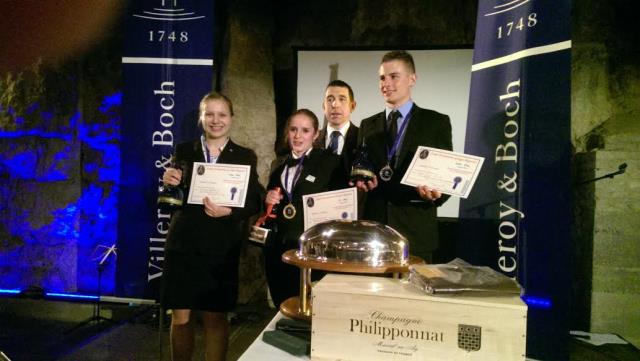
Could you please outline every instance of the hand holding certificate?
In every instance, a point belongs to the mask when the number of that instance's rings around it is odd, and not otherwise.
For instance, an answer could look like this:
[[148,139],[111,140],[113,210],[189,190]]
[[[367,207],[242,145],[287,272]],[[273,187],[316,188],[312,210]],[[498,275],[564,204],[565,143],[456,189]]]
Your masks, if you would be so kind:
[[426,185],[443,193],[463,198],[467,198],[480,171],[484,158],[430,147],[419,146],[413,158],[411,163],[401,181],[402,184],[413,186]]
[[314,225],[325,221],[338,219],[353,220],[357,220],[357,188],[350,188],[313,194],[303,196],[304,224],[304,229],[306,230]]
[[195,162],[193,166],[190,188],[188,199],[188,204],[203,204],[203,200],[206,196],[214,203],[221,206],[234,207],[244,207],[250,172],[250,166],[246,165],[226,164],[213,164],[209,163]]

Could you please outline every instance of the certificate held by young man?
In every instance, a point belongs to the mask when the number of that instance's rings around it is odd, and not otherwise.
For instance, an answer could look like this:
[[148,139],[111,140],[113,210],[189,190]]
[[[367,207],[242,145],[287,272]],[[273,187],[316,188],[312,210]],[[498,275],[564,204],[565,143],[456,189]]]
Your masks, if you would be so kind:
[[484,158],[476,156],[423,146],[419,146],[408,168],[401,181],[402,184],[413,186],[426,185],[443,193],[463,198],[468,197],[480,171]]

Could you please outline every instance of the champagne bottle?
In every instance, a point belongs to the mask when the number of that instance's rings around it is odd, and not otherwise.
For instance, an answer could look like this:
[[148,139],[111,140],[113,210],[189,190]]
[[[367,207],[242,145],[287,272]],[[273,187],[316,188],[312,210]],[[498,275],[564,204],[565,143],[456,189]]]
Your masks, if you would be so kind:
[[184,201],[184,192],[183,188],[184,180],[184,168],[182,164],[178,164],[173,157],[169,168],[172,168],[183,171],[182,179],[179,185],[175,186],[164,184],[160,187],[157,202],[160,207],[168,209],[175,209],[179,208],[183,205]]
[[369,160],[368,150],[365,144],[363,144],[356,149],[356,153],[352,165],[350,175],[350,180],[354,183],[357,181],[367,181],[371,180],[375,177],[375,173],[374,166],[370,159]]

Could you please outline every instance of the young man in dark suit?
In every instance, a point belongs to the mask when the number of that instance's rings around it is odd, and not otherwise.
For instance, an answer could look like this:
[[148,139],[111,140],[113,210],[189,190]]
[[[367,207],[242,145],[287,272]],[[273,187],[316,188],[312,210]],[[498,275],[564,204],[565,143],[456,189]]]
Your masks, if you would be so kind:
[[452,150],[452,140],[450,119],[447,115],[418,107],[411,98],[411,91],[417,80],[413,58],[407,51],[390,51],[383,56],[379,70],[379,87],[385,103],[385,110],[362,121],[359,132],[358,144],[366,144],[371,160],[374,164],[377,177],[367,182],[357,182],[356,186],[367,193],[362,219],[374,220],[389,225],[409,239],[409,250],[411,254],[424,258],[428,263],[432,261],[432,252],[438,247],[438,231],[436,208],[445,202],[448,197],[426,185],[411,187],[400,183],[418,146],[426,146],[448,150]]
[[345,82],[341,80],[333,80],[326,87],[322,106],[325,120],[325,126],[314,143],[314,148],[326,149],[331,152],[340,156],[345,175],[350,174],[350,170],[358,138],[358,127],[351,122],[351,113],[355,110],[356,104],[352,88]]

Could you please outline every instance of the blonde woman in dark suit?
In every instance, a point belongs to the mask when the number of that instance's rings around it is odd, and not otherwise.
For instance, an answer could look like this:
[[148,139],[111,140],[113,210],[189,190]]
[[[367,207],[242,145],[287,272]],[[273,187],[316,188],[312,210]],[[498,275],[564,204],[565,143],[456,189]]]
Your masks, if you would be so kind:
[[188,193],[191,174],[187,169],[192,169],[193,162],[219,163],[249,165],[251,170],[244,208],[233,208],[217,205],[206,196],[203,200],[203,205],[187,204],[173,214],[166,244],[166,257],[162,284],[161,303],[165,309],[172,309],[171,336],[171,351],[173,360],[190,360],[194,349],[194,334],[193,317],[196,310],[201,317],[204,331],[206,360],[225,360],[228,338],[228,327],[226,313],[235,307],[238,293],[238,263],[244,220],[259,211],[261,189],[256,170],[257,159],[254,151],[234,143],[229,136],[232,124],[233,110],[231,101],[225,96],[212,91],[201,100],[199,122],[203,134],[199,139],[177,145],[175,153],[176,164],[185,164],[185,172],[168,167],[163,175],[163,183],[171,185],[186,184],[185,197]]

